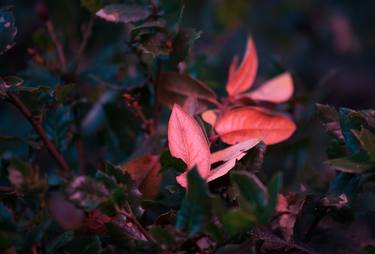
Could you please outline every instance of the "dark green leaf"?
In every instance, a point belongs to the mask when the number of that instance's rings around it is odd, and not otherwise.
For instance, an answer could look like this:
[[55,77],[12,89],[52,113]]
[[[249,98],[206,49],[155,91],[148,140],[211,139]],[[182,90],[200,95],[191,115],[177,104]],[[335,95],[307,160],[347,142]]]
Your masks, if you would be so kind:
[[254,225],[256,221],[256,217],[255,215],[241,209],[242,210],[234,210],[230,211],[224,215],[223,220],[223,224],[228,233],[233,234],[239,233],[243,231],[250,230]]
[[56,253],[57,250],[62,247],[69,243],[73,240],[74,236],[74,231],[66,231],[60,235],[55,239],[48,244],[46,248],[47,248],[47,253]]
[[211,209],[210,200],[208,192],[207,184],[200,176],[195,167],[187,174],[188,182],[188,186],[186,194],[180,209],[177,214],[177,218],[176,229],[186,229],[190,235],[194,235],[199,232],[203,230],[210,219]]

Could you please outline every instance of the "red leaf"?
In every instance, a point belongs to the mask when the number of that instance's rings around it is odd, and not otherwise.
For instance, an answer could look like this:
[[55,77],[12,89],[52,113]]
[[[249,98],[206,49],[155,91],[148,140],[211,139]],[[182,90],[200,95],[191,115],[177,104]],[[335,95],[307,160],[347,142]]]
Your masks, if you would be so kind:
[[146,156],[139,157],[131,160],[122,165],[121,164],[121,169],[129,173],[132,179],[136,184],[143,196],[147,198],[151,198],[158,194],[160,186],[161,181],[161,177],[158,173],[160,169],[159,157],[155,155],[144,155]]
[[[168,137],[169,147],[171,155],[184,161],[187,165],[188,170],[196,165],[199,172],[202,178],[206,178],[208,176],[210,169],[210,155],[209,146],[202,129],[192,116],[187,113],[179,106],[176,103],[173,108],[168,127]],[[177,179],[182,186],[186,187],[186,179],[183,174]]]
[[247,47],[245,55],[239,67],[236,69],[237,64],[238,60],[237,57],[234,57],[229,70],[228,81],[226,87],[227,92],[230,96],[234,96],[239,94],[249,89],[253,85],[256,75],[258,66],[258,62],[256,50],[253,40],[249,38],[247,43]]
[[182,74],[175,72],[162,72],[159,77],[157,95],[160,102],[172,108],[174,104],[178,104],[182,107],[188,97],[195,97],[198,101],[198,107],[199,113],[206,109],[208,104],[217,104],[216,95],[213,90],[209,88],[206,84],[198,80],[193,78],[186,74]]
[[291,97],[293,93],[294,89],[292,76],[288,72],[280,75],[268,81],[254,91],[238,96],[240,98],[246,97],[258,101],[266,101],[276,103],[280,103],[288,101]]
[[249,139],[262,139],[267,145],[278,143],[287,139],[293,134],[296,128],[294,122],[284,115],[273,113],[254,107],[248,107],[231,110],[225,113],[217,120],[215,127],[216,132],[219,134],[223,142],[230,144],[234,144]]

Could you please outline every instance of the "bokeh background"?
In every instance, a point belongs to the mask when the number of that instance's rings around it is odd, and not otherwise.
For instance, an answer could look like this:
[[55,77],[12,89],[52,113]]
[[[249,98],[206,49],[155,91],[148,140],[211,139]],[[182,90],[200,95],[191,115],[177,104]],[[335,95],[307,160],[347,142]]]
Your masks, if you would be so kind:
[[[229,64],[233,55],[243,55],[247,37],[252,36],[256,42],[260,63],[258,83],[286,69],[293,73],[296,86],[295,96],[290,103],[291,113],[298,124],[298,131],[288,142],[270,147],[266,156],[264,173],[268,174],[278,170],[284,172],[287,187],[294,189],[302,187],[298,183],[302,183],[319,188],[324,188],[330,176],[321,163],[324,159],[328,140],[315,116],[314,103],[321,103],[357,109],[375,108],[375,102],[375,60],[375,35],[373,28],[375,24],[375,1],[325,0],[190,0],[183,1],[165,0],[159,2],[167,20],[176,22],[181,19],[182,26],[195,28],[202,31],[201,38],[195,43],[191,57],[193,67],[191,73],[207,83],[218,91],[223,94]],[[11,5],[15,14],[18,30],[15,47],[0,58],[0,75],[20,74],[27,78],[30,58],[26,50],[37,42],[43,44],[43,35],[39,32],[44,23],[41,17],[40,1],[33,0],[15,1],[0,1],[1,6]],[[66,0],[62,1],[46,0],[44,2],[59,34],[63,34],[67,51],[73,55],[79,44],[81,31],[80,25],[88,20],[89,13],[78,0]],[[109,24],[101,20],[97,20],[94,29],[93,39],[89,43],[87,63],[106,53],[125,46],[126,28],[120,25]],[[1,123],[0,130],[1,134],[19,134],[27,131],[20,129],[22,118],[12,115],[3,115],[10,110],[8,105],[0,104]],[[59,81],[42,74],[35,80],[35,73],[33,81],[45,84]],[[104,72],[108,75],[112,70],[110,65]]]

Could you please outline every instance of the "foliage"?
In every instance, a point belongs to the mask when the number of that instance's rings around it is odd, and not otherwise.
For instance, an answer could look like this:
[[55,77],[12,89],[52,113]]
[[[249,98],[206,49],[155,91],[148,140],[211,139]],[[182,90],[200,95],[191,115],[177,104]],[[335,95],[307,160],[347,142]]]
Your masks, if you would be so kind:
[[[177,18],[167,11],[172,6],[174,15],[177,7],[162,1],[118,1],[82,0],[78,7],[83,14],[78,35],[74,35],[74,29],[60,25],[50,6],[38,0],[34,9],[39,17],[38,25],[27,47],[28,61],[23,68],[0,76],[0,116],[2,121],[0,143],[0,252],[6,253],[298,253],[374,253],[373,231],[375,162],[375,110],[353,110],[316,104],[317,115],[331,140],[327,148],[327,159],[318,166],[330,175],[329,184],[320,188],[301,181],[293,188],[284,183],[289,181],[279,170],[284,162],[267,156],[281,147],[283,158],[302,149],[298,128],[302,125],[295,113],[297,105],[293,98],[296,87],[290,71],[282,70],[266,81],[258,72],[259,60],[254,38],[248,38],[242,62],[235,56],[229,66],[226,86],[219,86],[204,74],[205,66],[194,53],[194,47],[201,35],[200,31],[182,26],[184,6],[180,6]],[[0,58],[17,50],[17,26],[23,26],[14,19],[13,9],[5,7],[0,10]],[[226,16],[219,7],[219,22],[232,24],[238,15]],[[230,7],[242,14],[246,2],[235,1]],[[267,171],[263,165],[271,162],[275,170]]]

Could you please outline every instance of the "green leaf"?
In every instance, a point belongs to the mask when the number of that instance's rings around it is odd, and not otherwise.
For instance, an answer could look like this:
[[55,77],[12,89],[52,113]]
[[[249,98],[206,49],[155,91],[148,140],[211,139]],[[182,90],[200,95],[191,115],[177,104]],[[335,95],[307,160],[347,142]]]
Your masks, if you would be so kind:
[[50,242],[47,246],[47,253],[56,253],[57,250],[62,247],[66,245],[72,241],[74,237],[74,231],[66,231],[60,235],[55,239]]
[[171,155],[169,150],[168,150],[161,154],[160,161],[162,170],[171,169],[177,170],[179,172],[183,172],[186,168],[186,164],[180,159],[176,158]]
[[150,231],[150,232],[152,236],[158,243],[158,244],[162,244],[168,246],[173,246],[176,242],[174,235],[166,229],[161,227],[162,226],[151,226]]
[[99,9],[103,7],[103,1],[101,0],[81,0],[81,5],[86,8],[92,13],[96,13]]
[[129,23],[138,22],[146,19],[151,13],[149,8],[142,6],[137,5],[117,4],[110,4],[99,10],[96,14],[98,16],[106,20],[106,21],[118,23],[118,22],[122,22],[126,24]]
[[1,202],[0,203],[0,250],[3,250],[10,246],[12,242],[16,239],[17,227],[10,212],[6,206]]
[[272,216],[274,213],[277,202],[278,194],[280,192],[282,185],[282,175],[280,174],[276,174],[271,180],[268,185],[267,188],[269,197],[268,198],[268,202],[267,206],[262,214],[261,218],[261,222],[264,223],[268,221]]
[[366,253],[369,254],[375,254],[375,246],[373,245],[366,245],[365,248]]
[[370,163],[363,162],[357,162],[350,159],[350,157],[345,157],[347,158],[340,158],[328,160],[324,163],[333,170],[337,170],[341,172],[351,173],[355,173],[358,174],[363,173],[375,167],[374,166],[374,165]]
[[0,9],[0,55],[2,55],[3,54],[14,46],[14,37],[15,37],[17,33],[17,29],[15,25],[15,20],[12,12],[8,10],[4,9]]
[[188,172],[187,176],[188,180],[188,186],[186,194],[180,209],[177,214],[176,229],[186,229],[191,236],[196,234],[202,231],[205,227],[210,219],[211,211],[211,207],[207,184],[200,176],[196,168],[194,168]]
[[243,206],[251,211],[255,210],[260,212],[267,204],[267,194],[265,188],[256,176],[251,174],[247,172],[239,172],[241,171],[236,172],[234,171],[231,175],[231,179],[238,192],[240,196],[240,201]]
[[369,159],[370,161],[375,162],[375,135],[367,129],[363,128],[360,128],[362,129],[358,132],[353,130],[353,132],[359,141],[363,149],[368,153]]
[[8,85],[12,87],[16,87],[21,86],[24,82],[25,81],[21,78],[16,76],[7,76],[3,78],[4,80],[7,84]]
[[244,210],[240,209],[241,210],[233,210],[226,213],[223,217],[223,223],[224,227],[230,234],[234,234],[249,230],[253,227],[256,221],[256,216],[253,214]]

